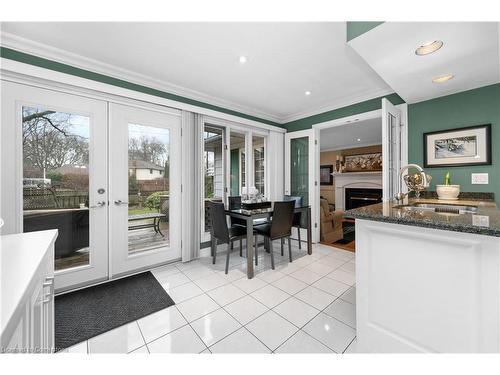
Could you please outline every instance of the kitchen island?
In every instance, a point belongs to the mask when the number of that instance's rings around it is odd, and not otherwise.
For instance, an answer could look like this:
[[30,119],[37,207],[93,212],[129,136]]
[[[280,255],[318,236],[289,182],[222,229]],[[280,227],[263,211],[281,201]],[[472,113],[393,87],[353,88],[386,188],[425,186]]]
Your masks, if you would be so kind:
[[356,234],[356,284],[357,350],[361,352],[500,352],[500,212],[492,201],[458,200],[453,202],[434,199],[407,200],[401,204],[386,202],[347,211],[344,216],[355,218]]

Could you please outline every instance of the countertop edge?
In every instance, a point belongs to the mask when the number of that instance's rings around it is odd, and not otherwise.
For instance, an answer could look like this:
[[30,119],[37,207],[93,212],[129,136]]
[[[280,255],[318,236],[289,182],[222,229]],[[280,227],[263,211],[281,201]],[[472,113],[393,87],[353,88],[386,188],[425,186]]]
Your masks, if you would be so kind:
[[396,218],[384,216],[380,216],[356,213],[352,214],[353,213],[346,212],[343,217],[350,218],[359,219],[405,225],[408,226],[414,226],[442,230],[483,235],[496,237],[500,237],[500,230],[485,227],[464,225],[449,225],[442,223],[438,223],[421,220],[414,220],[402,218]]

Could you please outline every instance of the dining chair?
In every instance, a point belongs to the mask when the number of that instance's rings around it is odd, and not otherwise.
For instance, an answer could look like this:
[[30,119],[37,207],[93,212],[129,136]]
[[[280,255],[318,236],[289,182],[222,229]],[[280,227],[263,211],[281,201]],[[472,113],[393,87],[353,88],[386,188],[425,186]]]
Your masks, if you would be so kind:
[[216,264],[217,246],[217,242],[222,243],[227,243],[227,251],[225,273],[228,273],[230,253],[232,250],[230,243],[235,240],[240,240],[246,236],[246,228],[239,226],[229,227],[227,226],[225,209],[223,203],[213,202],[209,202],[211,224],[213,240],[215,240],[216,245],[213,254],[213,264]]
[[[297,211],[294,215],[292,226],[293,228],[297,228],[298,236],[298,241],[299,249],[301,249],[301,227],[302,213]],[[297,208],[302,207],[302,197],[298,196],[285,195],[284,198],[285,201],[293,201],[295,202],[295,206],[293,207]],[[283,254],[283,239],[282,241],[282,256]]]
[[[240,209],[242,201],[241,196],[228,196],[228,206],[229,210]],[[247,224],[245,219],[230,217],[230,227],[239,226],[246,228]],[[269,220],[265,218],[260,218],[258,219],[254,219],[253,222],[254,227],[258,225],[266,224]],[[242,239],[240,239],[240,256],[242,256]],[[233,249],[234,245],[231,241],[231,249]]]
[[256,265],[258,261],[258,236],[261,235],[268,240],[267,242],[269,251],[271,256],[271,266],[273,270],[275,269],[274,264],[273,240],[288,238],[289,259],[292,263],[291,243],[290,239],[292,226],[293,222],[295,201],[274,202],[273,220],[269,223],[255,227],[254,229],[255,235],[255,249]]
[[[231,210],[240,209],[242,200],[241,201],[241,196],[229,196],[228,199],[228,206],[229,210]],[[246,228],[246,220],[239,218],[230,217],[230,227],[232,228],[237,226]],[[242,243],[243,239],[240,239],[240,256],[242,256]],[[231,241],[231,249],[233,249],[235,243]]]

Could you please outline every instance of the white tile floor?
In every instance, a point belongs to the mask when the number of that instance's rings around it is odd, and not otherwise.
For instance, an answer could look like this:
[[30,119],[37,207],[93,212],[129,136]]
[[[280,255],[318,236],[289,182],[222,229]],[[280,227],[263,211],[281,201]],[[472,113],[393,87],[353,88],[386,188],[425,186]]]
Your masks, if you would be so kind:
[[288,256],[280,257],[279,245],[275,245],[276,270],[271,270],[269,254],[259,250],[259,263],[253,280],[246,279],[246,259],[239,257],[237,248],[231,255],[229,275],[224,274],[225,258],[225,245],[219,251],[215,266],[205,250],[201,258],[191,262],[174,264],[156,269],[152,272],[177,304],[66,349],[68,353],[293,353],[356,353],[355,288],[355,255],[350,252],[319,244],[313,246],[313,255],[307,255],[305,249],[300,250],[293,245],[293,263],[288,263]]

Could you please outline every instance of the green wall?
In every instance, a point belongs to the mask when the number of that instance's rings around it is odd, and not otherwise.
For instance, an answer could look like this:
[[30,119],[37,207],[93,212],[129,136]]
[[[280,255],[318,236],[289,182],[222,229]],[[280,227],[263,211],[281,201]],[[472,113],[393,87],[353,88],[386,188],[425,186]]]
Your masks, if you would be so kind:
[[365,33],[379,25],[385,22],[360,21],[348,21],[346,24],[347,32],[346,37],[347,35],[347,41],[349,41]]
[[[408,159],[410,163],[415,163],[423,166],[423,133],[432,131],[450,129],[492,123],[492,165],[486,166],[477,166],[441,168],[426,168],[426,172],[433,177],[430,190],[435,190],[435,185],[443,183],[445,172],[450,171],[453,184],[460,184],[463,192],[495,192],[496,201],[500,203],[500,84],[488,86],[409,105],[408,113],[409,119],[408,137],[409,141],[409,150]],[[489,173],[489,185],[471,185],[471,172]]]
[[281,124],[271,121],[221,107],[188,98],[148,87],[94,72],[51,60],[28,54],[5,47],[0,47],[0,57],[64,73],[123,88],[172,100],[205,108],[251,120],[257,121],[263,123],[276,126],[281,127]]
[[404,103],[404,100],[396,94],[394,93],[389,95],[376,98],[344,107],[322,113],[290,122],[283,124],[283,127],[287,129],[287,132],[300,131],[298,130],[310,129],[314,124],[354,115],[379,109],[381,109],[381,99],[385,97],[392,103],[396,105]]

